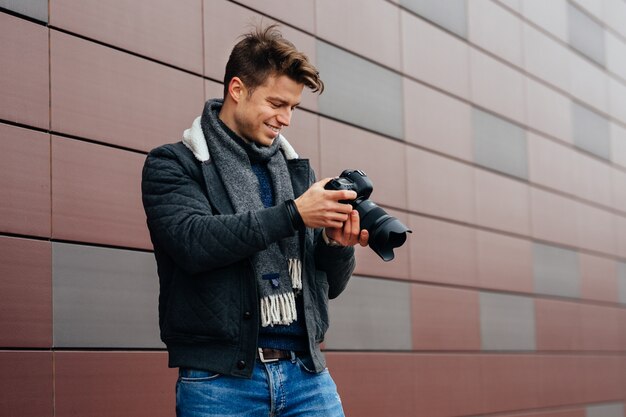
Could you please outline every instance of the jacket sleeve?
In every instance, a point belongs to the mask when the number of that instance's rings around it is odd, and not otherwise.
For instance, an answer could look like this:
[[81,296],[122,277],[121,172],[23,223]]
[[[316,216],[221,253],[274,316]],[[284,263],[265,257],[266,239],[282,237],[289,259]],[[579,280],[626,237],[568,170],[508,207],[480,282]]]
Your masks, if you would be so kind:
[[317,235],[316,251],[315,256],[317,269],[324,271],[326,274],[329,286],[329,298],[333,299],[340,295],[346,287],[356,265],[354,253],[355,253],[354,247],[333,247],[326,244],[321,236],[321,228]]
[[204,188],[204,182],[200,170],[192,169],[191,163],[184,164],[174,151],[165,146],[153,150],[148,156],[144,165],[142,177],[142,198],[153,245],[164,250],[180,268],[191,274],[213,270],[247,258],[253,254],[266,248],[270,243],[295,234],[285,204],[250,212],[225,215],[213,215]]

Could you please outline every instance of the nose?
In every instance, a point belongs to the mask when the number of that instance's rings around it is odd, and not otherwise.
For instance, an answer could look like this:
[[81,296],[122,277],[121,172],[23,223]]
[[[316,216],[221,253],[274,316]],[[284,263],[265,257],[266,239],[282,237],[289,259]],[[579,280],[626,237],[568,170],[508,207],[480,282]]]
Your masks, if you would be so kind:
[[281,109],[281,110],[277,115],[277,120],[281,125],[286,126],[284,127],[289,126],[291,117],[292,115],[292,110],[291,108],[287,108],[285,109]]

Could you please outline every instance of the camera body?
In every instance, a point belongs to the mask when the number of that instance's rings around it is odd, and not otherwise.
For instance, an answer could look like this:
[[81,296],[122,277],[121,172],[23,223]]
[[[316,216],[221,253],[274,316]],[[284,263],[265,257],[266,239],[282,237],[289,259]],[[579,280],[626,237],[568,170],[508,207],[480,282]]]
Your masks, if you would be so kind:
[[325,189],[332,190],[351,190],[357,192],[357,197],[353,200],[341,201],[339,202],[351,204],[354,209],[358,211],[360,219],[360,228],[368,230],[369,234],[369,246],[385,261],[391,261],[394,257],[393,249],[402,245],[406,240],[406,233],[412,232],[396,218],[389,215],[372,201],[368,199],[373,191],[373,183],[362,170],[344,170],[339,177],[332,179],[325,185]]
[[356,199],[352,200],[346,200],[340,202],[344,203],[348,203],[353,205],[354,207],[364,200],[368,199],[373,191],[373,184],[364,172],[359,170],[344,170],[339,177],[334,178],[326,184],[325,189],[334,190],[351,190],[357,193]]

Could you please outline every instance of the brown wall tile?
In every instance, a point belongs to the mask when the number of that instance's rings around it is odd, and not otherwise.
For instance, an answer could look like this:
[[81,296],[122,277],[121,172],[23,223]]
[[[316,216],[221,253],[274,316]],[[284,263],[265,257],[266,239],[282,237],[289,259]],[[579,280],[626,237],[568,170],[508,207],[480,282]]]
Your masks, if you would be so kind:
[[526,76],[525,84],[526,97],[526,112],[528,125],[543,132],[566,142],[572,142],[572,128],[570,104],[570,99],[566,96],[545,85]]
[[580,365],[579,358],[575,356],[558,355],[538,356],[539,382],[538,400],[540,408],[546,407],[568,405],[583,397],[585,388],[584,379],[584,369]]
[[240,3],[257,10],[262,13],[280,20],[289,23],[310,33],[315,33],[315,0],[304,0],[296,2],[289,0],[267,0],[260,2],[253,0],[239,0]]
[[10,417],[52,417],[54,413],[53,370],[53,358],[51,352],[36,352],[0,351],[0,409],[3,415]]
[[554,300],[542,299],[535,299],[536,346],[537,350],[576,351],[581,350],[582,346],[581,321],[581,307],[578,303]]
[[472,161],[472,150],[471,107],[466,103],[423,85],[407,78],[403,78],[405,138],[409,142],[468,161]]
[[412,326],[413,348],[419,350],[480,350],[481,346],[480,333],[479,300],[477,291],[462,290],[433,286],[414,284],[412,288],[411,318]]
[[140,192],[141,172],[145,157],[140,154],[74,140],[52,136],[52,238],[139,248],[151,248]]
[[59,32],[51,31],[51,124],[54,131],[78,136],[144,151],[164,143],[176,142],[181,138],[184,130],[190,126],[194,118],[201,114],[204,100],[202,77],[192,75]]
[[0,37],[3,41],[0,45],[0,96],[4,98],[0,102],[0,119],[26,124],[45,129],[49,128],[49,73],[48,50],[48,28],[43,26],[0,12]]
[[614,215],[614,224],[617,243],[617,249],[616,254],[622,258],[626,258],[626,217],[619,215]]
[[0,124],[0,197],[0,231],[25,235],[50,236],[50,138],[48,134],[2,124]]
[[214,98],[223,98],[223,84],[219,83],[210,80],[204,79],[205,93],[205,101]]
[[617,254],[617,236],[614,225],[616,216],[608,211],[588,205],[583,203],[579,203],[577,209],[577,218],[579,241],[580,247],[587,249],[601,252],[607,254]]
[[493,354],[481,356],[481,363],[482,406],[485,411],[491,412],[535,408],[539,407],[539,398],[540,364],[536,357],[528,355]]
[[532,247],[529,241],[489,232],[477,230],[477,261],[479,285],[483,288],[498,289],[508,291],[516,291],[529,293],[533,292]]
[[622,401],[626,387],[625,374],[623,366],[623,356],[590,356],[579,356],[579,364],[583,367],[584,374],[585,390],[580,402],[603,402]]
[[611,168],[611,169],[612,207],[623,212],[626,212],[626,173],[615,168]]
[[470,63],[471,97],[472,101],[510,119],[522,123],[526,122],[525,107],[525,95],[524,84],[525,76],[516,70],[475,49],[470,49]]
[[577,162],[579,156],[577,151],[573,149],[555,142],[545,137],[528,132],[528,150],[529,178],[531,182],[549,187],[567,193],[575,195],[580,186],[579,179],[579,170],[577,166]]
[[469,65],[469,46],[464,42],[456,37],[425,21],[404,11],[401,12],[403,72],[426,83],[443,89],[457,96],[469,98],[470,94]]
[[409,216],[409,226],[413,231],[411,238],[411,278],[414,280],[470,286],[477,287],[476,242],[476,229],[427,218],[415,216]]
[[326,353],[327,361],[330,372],[337,385],[344,409],[345,414],[349,416],[365,416],[369,415],[378,416],[388,415],[407,416],[415,415],[414,401],[415,395],[415,376],[412,364],[412,356],[408,354],[358,353]]
[[612,351],[617,351],[624,348],[621,345],[621,337],[619,309],[614,307],[584,304],[580,306],[581,316],[581,328],[582,346],[583,350],[603,351],[607,350]]
[[579,253],[581,280],[581,297],[600,301],[619,302],[618,295],[617,268],[617,264],[615,260],[587,254]]
[[610,208],[612,204],[611,185],[611,167],[607,164],[594,158],[577,152],[577,157],[574,161],[574,165],[578,173],[576,177],[577,182],[576,194],[582,198],[587,200]]
[[530,227],[529,188],[527,184],[483,170],[477,169],[474,171],[476,211],[476,222],[480,225],[495,229],[526,235],[530,235]]
[[533,27],[525,23],[523,25],[524,64],[524,68],[529,72],[543,80],[567,92],[570,92],[570,77],[568,64],[569,54],[568,48],[546,34]]
[[474,168],[466,164],[415,148],[406,148],[407,192],[408,207],[412,211],[423,213],[469,223],[473,223],[475,219],[474,194]]
[[417,355],[414,360],[415,388],[413,395],[415,403],[415,411],[413,415],[440,417],[479,414],[483,409],[481,402],[481,394],[483,387],[480,382],[481,366],[481,358],[475,355],[441,354]]
[[201,0],[185,0],[176,2],[144,0],[130,2],[121,0],[102,2],[95,0],[85,0],[78,3],[68,0],[51,0],[50,5],[50,24],[60,28],[164,62],[202,74],[202,27]]
[[22,239],[0,236],[0,313],[0,347],[50,347],[52,343],[52,273],[51,246],[49,242]]
[[577,216],[579,203],[569,198],[565,197],[546,191],[534,187],[530,187],[532,234],[533,237],[572,246],[577,246],[579,242],[578,221]]
[[[468,14],[468,35],[470,42],[483,48],[499,56],[517,66],[522,66],[522,24],[521,19],[495,3],[490,1],[467,2]],[[499,36],[492,36],[495,32]]]
[[[315,0],[315,12],[316,34],[321,38],[388,67],[399,70],[401,59],[400,24],[400,13],[399,8],[387,2],[382,2],[375,0],[345,0],[341,2],[337,2],[330,0]],[[346,16],[350,16],[350,24],[346,24]]]
[[55,417],[82,416],[122,417],[129,416],[170,416],[174,414],[175,406],[174,388],[176,380],[176,371],[167,367],[167,354],[163,352],[55,352]]

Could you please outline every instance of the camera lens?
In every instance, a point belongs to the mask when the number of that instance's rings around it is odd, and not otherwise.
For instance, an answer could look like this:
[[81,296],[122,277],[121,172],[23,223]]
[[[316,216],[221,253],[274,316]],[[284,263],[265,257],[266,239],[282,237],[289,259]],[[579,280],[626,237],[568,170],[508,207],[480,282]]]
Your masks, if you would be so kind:
[[391,261],[394,257],[393,249],[402,245],[406,240],[406,233],[412,233],[409,229],[396,218],[389,215],[380,207],[370,200],[366,199],[359,202],[355,202],[354,207],[358,211],[360,218],[360,225],[361,229],[366,229],[370,234],[368,243],[371,249],[375,251],[384,261]]

